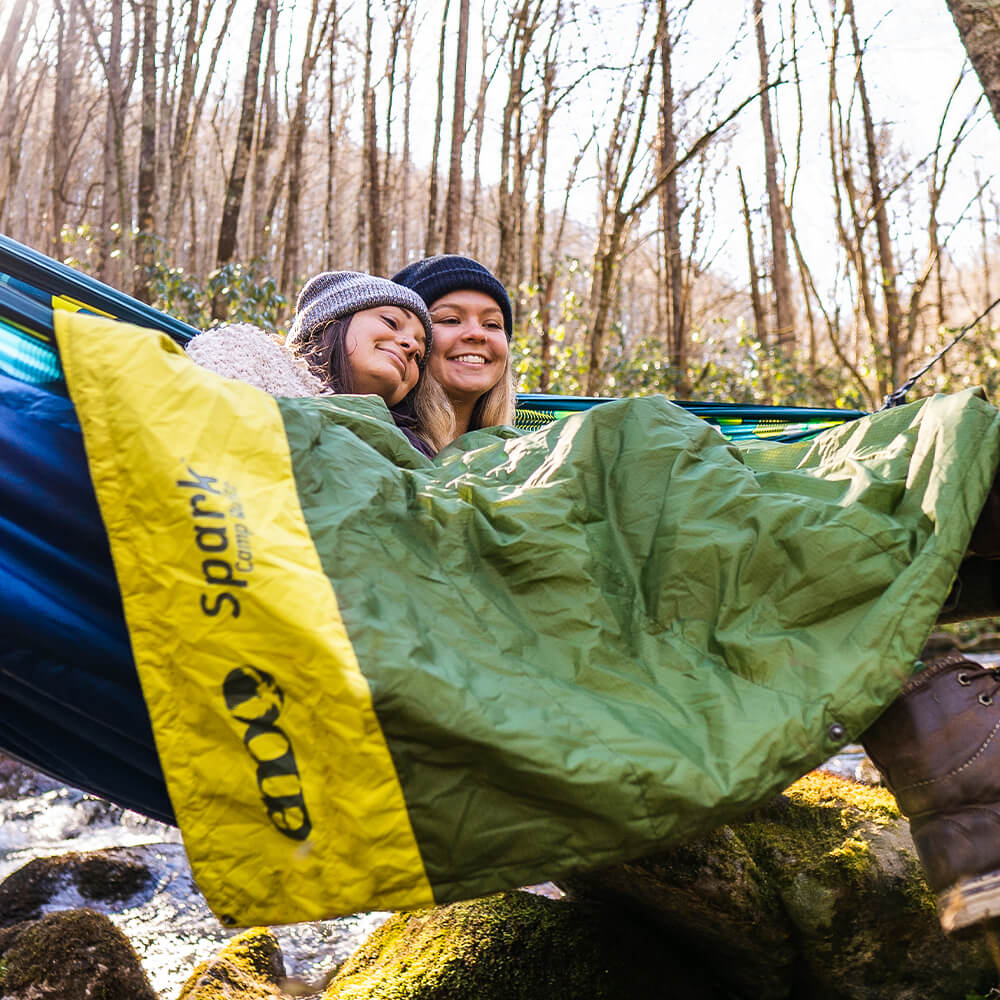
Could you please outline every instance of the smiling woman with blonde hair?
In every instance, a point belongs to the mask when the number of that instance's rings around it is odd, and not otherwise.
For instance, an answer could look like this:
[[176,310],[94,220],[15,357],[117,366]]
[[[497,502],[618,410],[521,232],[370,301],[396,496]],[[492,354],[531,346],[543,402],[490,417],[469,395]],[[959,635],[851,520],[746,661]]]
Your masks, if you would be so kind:
[[515,400],[510,343],[512,332],[512,311],[509,297],[502,283],[483,265],[468,257],[450,254],[432,256],[410,264],[392,277],[393,281],[415,291],[430,310],[435,344],[427,369],[439,384],[452,408],[453,422],[446,441],[480,428],[513,423]]

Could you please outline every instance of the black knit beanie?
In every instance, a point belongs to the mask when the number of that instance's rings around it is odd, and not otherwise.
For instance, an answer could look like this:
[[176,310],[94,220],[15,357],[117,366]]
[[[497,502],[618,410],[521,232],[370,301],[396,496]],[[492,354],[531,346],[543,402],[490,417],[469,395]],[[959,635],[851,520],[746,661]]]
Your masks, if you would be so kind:
[[470,290],[482,292],[496,301],[502,312],[507,340],[511,339],[513,326],[511,302],[504,286],[486,267],[471,258],[452,254],[445,254],[427,257],[406,266],[392,277],[392,281],[411,289],[421,297],[428,307],[449,292],[460,290]]

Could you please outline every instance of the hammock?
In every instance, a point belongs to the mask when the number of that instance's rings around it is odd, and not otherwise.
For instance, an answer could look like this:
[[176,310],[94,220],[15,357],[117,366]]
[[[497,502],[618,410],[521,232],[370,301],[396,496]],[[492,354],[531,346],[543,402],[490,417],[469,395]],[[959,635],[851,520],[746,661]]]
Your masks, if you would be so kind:
[[[0,234],[0,372],[32,384],[46,385],[51,391],[62,391],[56,383],[62,379],[52,329],[52,308],[95,313],[164,332],[182,345],[196,335],[199,330],[15,241]],[[743,441],[755,439],[786,442],[808,439],[823,430],[865,415],[863,410],[674,401],[678,405],[714,425],[730,440]],[[515,426],[529,431],[608,401],[601,397],[579,397],[531,393],[518,395]]]
[[156,328],[181,343],[196,331],[8,240],[0,246],[0,730],[0,747],[64,780],[181,827],[198,883],[221,918],[232,923],[274,923],[456,899],[635,856],[711,829],[776,791],[859,734],[892,698],[944,602],[996,469],[1000,416],[973,391],[914,403],[855,423],[859,412],[528,396],[519,400],[519,423],[549,423],[516,440],[478,432],[473,445],[431,463],[408,446],[378,406],[361,396],[282,401],[197,368],[168,340],[135,328]]
[[[2,748],[74,784],[166,821],[172,818],[143,700],[135,686],[121,687],[109,665],[132,659],[107,539],[96,502],[73,406],[67,397],[53,331],[53,309],[104,315],[165,333],[182,345],[199,330],[0,234],[0,558],[0,602],[5,610],[7,645],[0,650],[0,676],[5,681],[9,710],[4,722]],[[731,440],[797,441],[863,415],[861,411],[682,402],[681,406],[712,424]],[[517,427],[532,430],[600,404],[604,399],[523,393],[518,399]],[[94,725],[86,710],[95,681],[119,722],[113,729]],[[57,683],[25,683],[26,663],[37,674],[57,678]],[[52,690],[63,692],[59,701],[51,700]],[[89,751],[80,757],[81,742]]]

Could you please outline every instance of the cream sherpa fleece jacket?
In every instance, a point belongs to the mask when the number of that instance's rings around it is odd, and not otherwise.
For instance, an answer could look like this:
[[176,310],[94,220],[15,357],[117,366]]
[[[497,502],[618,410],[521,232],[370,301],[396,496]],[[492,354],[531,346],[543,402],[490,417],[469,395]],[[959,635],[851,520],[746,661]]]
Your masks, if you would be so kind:
[[323,382],[310,372],[303,361],[294,357],[276,338],[250,324],[238,323],[223,326],[209,330],[192,339],[185,348],[188,355],[199,365],[221,376],[239,380],[276,396],[295,397],[329,395],[330,391]]

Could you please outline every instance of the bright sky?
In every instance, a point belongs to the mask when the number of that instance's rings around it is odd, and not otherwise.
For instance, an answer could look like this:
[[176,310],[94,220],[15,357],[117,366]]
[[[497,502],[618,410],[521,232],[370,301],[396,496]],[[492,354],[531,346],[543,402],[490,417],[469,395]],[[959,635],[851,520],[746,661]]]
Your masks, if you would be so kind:
[[[890,0],[862,0],[856,3],[863,43],[867,35],[866,77],[876,122],[889,125],[894,161],[901,168],[927,155],[933,148],[941,115],[966,57],[944,0],[911,0],[893,5]],[[825,140],[828,78],[828,40],[816,26],[809,0],[798,0],[798,41],[805,102],[806,134],[796,197],[796,218],[807,257],[821,263],[832,256],[827,249],[833,238],[829,157]],[[675,54],[675,93],[722,66],[729,80],[718,106],[726,112],[758,88],[758,62],[750,19],[751,0],[693,0],[683,43]],[[747,268],[735,166],[740,165],[758,205],[763,203],[763,152],[758,104],[748,106],[727,133],[729,164],[714,187],[717,254],[714,263],[744,282]],[[548,179],[553,198],[559,195],[573,157],[594,116],[612,112],[617,99],[610,74],[596,72],[578,94],[573,107],[559,114],[552,124],[559,137],[552,145]],[[1000,161],[1000,131],[982,103],[980,121],[955,163],[938,218],[945,222],[958,218],[975,189],[974,174],[977,166],[985,180]],[[579,41],[588,45],[591,63],[623,60],[631,50],[642,0],[597,0],[588,5],[592,19],[580,28]],[[423,33],[424,84],[415,91],[423,96],[423,115],[428,124],[433,121],[437,31],[428,28],[439,23],[441,3],[426,5],[428,24]],[[791,158],[798,119],[794,89],[790,83],[775,92],[780,140]],[[779,12],[788,23],[789,0],[765,0],[766,36],[772,52],[772,73],[780,60]],[[588,158],[571,205],[578,219],[594,218],[595,187],[585,179],[594,175],[596,156]],[[945,136],[950,137],[982,91],[971,71],[954,103]],[[483,161],[486,171],[495,171],[499,158],[495,151],[503,88],[499,79],[490,109],[495,130]],[[853,68],[849,37],[841,37],[841,99],[847,100]],[[478,28],[474,3],[468,94],[473,101],[478,80]],[[430,124],[415,139],[415,154],[426,163],[430,157]],[[824,33],[828,31],[829,0],[812,0]],[[915,216],[913,242],[923,248],[926,216]],[[953,240],[952,251],[977,238],[970,224]],[[450,38],[447,53],[450,63],[453,43]]]
[[[866,73],[876,120],[890,123],[896,163],[910,164],[931,151],[943,107],[964,60],[964,53],[944,0],[856,0],[863,33],[869,35]],[[830,0],[797,0],[801,73],[805,89],[807,134],[794,211],[808,257],[822,260],[832,235],[829,168],[825,139],[827,74],[826,42],[817,31],[810,7],[817,7],[825,32]],[[749,17],[752,0],[692,0],[683,43],[676,53],[675,90],[680,91],[721,65],[729,79],[718,105],[725,112],[757,88],[757,58]],[[714,185],[716,265],[745,281],[744,242],[735,168],[740,164],[756,204],[763,204],[763,171],[759,113],[756,102],[745,109],[726,135],[729,162]],[[552,201],[559,197],[580,136],[589,132],[593,118],[609,114],[618,100],[610,73],[595,72],[554,120],[548,178]],[[436,47],[444,0],[417,0],[418,22],[412,146],[416,160],[426,165],[430,159],[438,52]],[[587,48],[589,65],[622,60],[634,44],[637,15],[645,0],[592,0],[580,6],[590,13],[576,35],[566,40],[578,49]],[[983,118],[957,160],[940,216],[946,221],[957,217],[973,192],[976,167],[987,178],[1000,160],[1000,131],[983,108]],[[227,46],[229,100],[236,100],[249,36],[251,1],[242,0]],[[308,4],[283,0],[284,37],[279,38],[279,60],[291,62],[293,79],[297,75]],[[486,184],[496,182],[500,159],[497,151],[504,82],[499,76],[491,91],[488,129],[482,163]],[[586,158],[572,202],[573,214],[582,222],[592,221],[595,213],[595,152]],[[794,91],[790,84],[776,91],[781,143],[791,152],[795,131]],[[479,84],[480,1],[473,0],[467,97],[470,106]],[[779,13],[787,21],[791,0],[765,0],[766,30],[775,65],[778,61]],[[982,91],[971,75],[955,104],[949,136]],[[363,39],[364,2],[340,3],[347,29],[355,39]],[[846,96],[853,63],[842,42],[842,93]],[[446,96],[442,162],[446,164],[451,95]],[[454,30],[446,47],[446,76],[453,76]],[[376,68],[385,65],[385,31],[377,42]],[[953,252],[975,241],[970,231],[953,241]],[[914,222],[914,242],[921,242],[925,218]],[[386,24],[383,2],[372,0],[377,19]],[[702,94],[690,104],[695,114],[710,97]],[[457,0],[451,0],[451,24],[457,23]],[[360,87],[360,68],[352,83],[356,94]],[[562,80],[570,79],[575,70],[565,67]],[[385,92],[379,94],[379,115],[385,104]],[[294,25],[290,44],[287,25]]]

